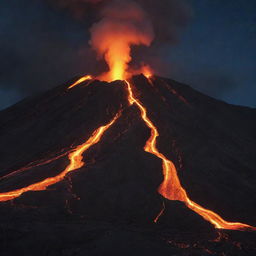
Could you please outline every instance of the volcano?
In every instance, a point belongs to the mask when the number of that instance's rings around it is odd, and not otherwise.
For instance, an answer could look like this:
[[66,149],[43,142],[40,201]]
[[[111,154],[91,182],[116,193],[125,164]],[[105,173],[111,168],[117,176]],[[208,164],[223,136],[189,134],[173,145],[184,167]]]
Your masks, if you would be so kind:
[[148,78],[142,75],[135,75],[127,81],[102,82],[87,76],[83,79],[76,78],[47,92],[26,99],[7,109],[0,112],[1,146],[0,178],[1,246],[2,255],[210,255],[256,255],[255,230],[256,225],[255,208],[256,195],[255,180],[256,109],[231,105],[202,94],[188,86],[169,79],[155,76]]

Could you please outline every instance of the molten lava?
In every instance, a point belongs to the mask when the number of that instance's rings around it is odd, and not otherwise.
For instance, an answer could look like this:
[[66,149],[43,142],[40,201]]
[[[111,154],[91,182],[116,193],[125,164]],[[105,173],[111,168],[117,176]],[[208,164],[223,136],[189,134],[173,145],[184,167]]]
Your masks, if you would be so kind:
[[[159,193],[164,197],[170,200],[176,200],[184,202],[189,208],[197,213],[201,216],[206,220],[213,224],[216,228],[220,229],[241,230],[256,230],[256,228],[249,225],[237,222],[228,222],[224,220],[217,214],[209,210],[202,207],[194,202],[188,198],[187,193],[181,185],[177,172],[175,165],[161,153],[158,150],[156,146],[157,138],[160,135],[156,127],[153,123],[148,117],[146,108],[142,104],[139,100],[135,98],[133,92],[131,84],[126,80],[128,91],[128,100],[131,105],[135,104],[139,109],[141,113],[141,116],[145,123],[151,130],[151,135],[145,145],[144,150],[156,156],[162,160],[162,163],[164,179],[163,183],[159,186]],[[158,216],[156,217],[155,222],[159,219],[160,215],[164,212],[163,208]]]
[[130,44],[147,44],[147,38],[142,38],[138,37],[132,33],[118,34],[118,38],[114,35],[108,34],[108,38],[104,38],[104,42],[94,42],[95,46],[98,43],[98,48],[100,48],[100,51],[104,53],[104,57],[109,66],[110,70],[109,72],[105,73],[98,77],[101,81],[102,80],[110,82],[116,80],[124,80],[129,78],[132,74],[128,70],[128,64],[131,60],[131,51]]
[[113,119],[113,120],[106,125],[99,128],[95,130],[90,138],[84,143],[76,147],[68,156],[70,161],[69,165],[61,173],[54,177],[50,177],[45,179],[42,181],[35,183],[23,188],[8,192],[0,193],[0,201],[7,201],[18,197],[22,194],[29,191],[35,191],[44,190],[48,187],[59,182],[64,179],[67,174],[72,171],[76,170],[80,168],[84,165],[83,158],[83,153],[90,148],[90,147],[99,142],[105,131],[109,129],[113,124],[116,120],[118,118],[119,114],[117,114]]
[[93,78],[89,75],[85,75],[87,76],[84,76],[79,79],[68,87],[68,89],[70,89],[74,87],[79,84],[88,80],[91,80]]

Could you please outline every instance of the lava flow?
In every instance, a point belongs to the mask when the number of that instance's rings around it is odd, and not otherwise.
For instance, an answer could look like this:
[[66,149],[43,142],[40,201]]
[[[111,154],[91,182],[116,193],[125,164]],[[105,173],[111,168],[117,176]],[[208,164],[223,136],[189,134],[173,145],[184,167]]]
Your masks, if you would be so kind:
[[7,192],[1,193],[0,194],[0,201],[7,201],[18,197],[22,194],[29,191],[37,191],[44,190],[51,185],[55,184],[64,179],[67,174],[72,171],[76,170],[80,168],[84,165],[83,158],[83,153],[90,148],[90,147],[99,142],[105,131],[109,129],[116,120],[118,118],[119,114],[117,114],[112,120],[111,122],[104,126],[102,126],[94,131],[91,137],[84,143],[78,146],[68,155],[70,162],[68,166],[61,173],[54,177],[50,177],[45,179],[42,181],[35,183],[23,188]]
[[74,87],[79,84],[88,80],[91,80],[93,78],[89,75],[86,75],[82,77],[68,87],[68,89],[70,89]]
[[[150,119],[148,118],[146,109],[139,100],[135,98],[133,92],[131,84],[126,80],[128,91],[128,100],[131,105],[135,104],[140,110],[142,118],[146,124],[151,130],[151,135],[145,145],[144,150],[156,156],[162,160],[163,171],[164,179],[163,183],[159,186],[159,193],[164,197],[170,200],[176,200],[184,202],[189,208],[197,213],[215,226],[215,228],[221,229],[240,230],[256,230],[256,228],[249,225],[237,222],[228,222],[224,220],[217,214],[209,210],[202,207],[194,202],[188,198],[187,194],[183,187],[181,186],[180,182],[175,165],[161,153],[158,150],[156,146],[156,140],[159,135],[159,133],[157,129]],[[157,221],[165,209],[163,208],[160,213],[154,221],[157,222]]]

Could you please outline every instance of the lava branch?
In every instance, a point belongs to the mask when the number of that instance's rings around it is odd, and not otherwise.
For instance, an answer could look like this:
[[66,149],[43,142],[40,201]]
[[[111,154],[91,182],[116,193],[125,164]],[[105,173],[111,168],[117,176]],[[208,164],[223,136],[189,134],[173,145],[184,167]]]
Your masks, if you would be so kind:
[[[237,222],[228,222],[223,219],[217,214],[210,210],[206,209],[189,199],[189,198],[185,190],[182,186],[179,179],[175,165],[161,153],[157,150],[156,144],[159,133],[156,127],[150,119],[148,118],[146,109],[139,100],[135,98],[132,88],[131,84],[127,81],[126,81],[128,92],[128,100],[131,105],[135,104],[139,109],[141,113],[141,116],[145,123],[151,131],[151,135],[146,144],[144,148],[145,151],[154,155],[161,159],[162,163],[164,179],[162,183],[159,188],[158,192],[164,197],[169,200],[176,200],[184,202],[186,206],[201,216],[206,220],[213,224],[217,229],[242,230],[256,230],[256,227],[241,223]],[[156,222],[164,211],[164,207],[155,220]]]
[[[15,175],[24,171],[30,170],[30,169],[44,165],[48,164],[59,159],[59,158],[63,157],[68,154],[69,154],[71,150],[69,150],[57,156],[53,157],[49,159],[42,160],[38,163],[33,163],[33,162],[28,165],[17,170],[13,171],[12,172],[1,177],[0,176],[0,180],[2,180],[11,176]],[[91,80],[93,79],[91,75],[86,75],[80,78],[75,82],[68,87],[68,89],[70,89],[86,81]],[[87,86],[89,84],[88,82]]]
[[74,87],[79,84],[88,80],[91,80],[93,78],[89,75],[86,75],[82,77],[68,87],[68,89],[70,89]]
[[90,138],[84,143],[76,147],[68,156],[68,157],[70,161],[69,165],[65,168],[66,169],[56,176],[47,178],[39,182],[35,183],[23,188],[7,192],[1,193],[0,194],[0,202],[2,202],[10,200],[18,197],[24,193],[30,191],[37,191],[44,190],[48,187],[59,182],[64,179],[67,174],[72,171],[76,170],[80,168],[85,164],[83,161],[83,153],[87,150],[92,146],[100,141],[102,137],[106,130],[107,130],[112,126],[119,116],[119,112],[107,125],[103,126],[102,126],[94,131]]
[[154,223],[157,223],[160,217],[161,217],[165,210],[165,203],[163,200],[162,208],[160,212],[158,214],[154,220]]
[[40,167],[41,166],[46,165],[59,159],[63,157],[68,154],[71,150],[68,151],[53,157],[49,159],[43,159],[39,161],[32,162],[27,165],[26,166],[19,169],[11,172],[1,177],[0,176],[0,181],[2,180],[18,174],[36,167]]

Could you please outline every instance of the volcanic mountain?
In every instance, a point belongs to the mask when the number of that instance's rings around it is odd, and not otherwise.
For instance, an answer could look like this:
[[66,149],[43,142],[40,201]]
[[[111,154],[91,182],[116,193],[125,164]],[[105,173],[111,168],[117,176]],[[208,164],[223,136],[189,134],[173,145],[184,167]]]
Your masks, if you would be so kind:
[[148,78],[139,74],[128,81],[103,82],[86,77],[75,84],[77,78],[44,93],[26,99],[7,109],[0,112],[0,132],[1,150],[0,173],[1,255],[202,255],[256,255],[255,241],[256,163],[255,151],[256,137],[256,109],[231,105],[204,95],[188,86],[169,79],[155,76]]

